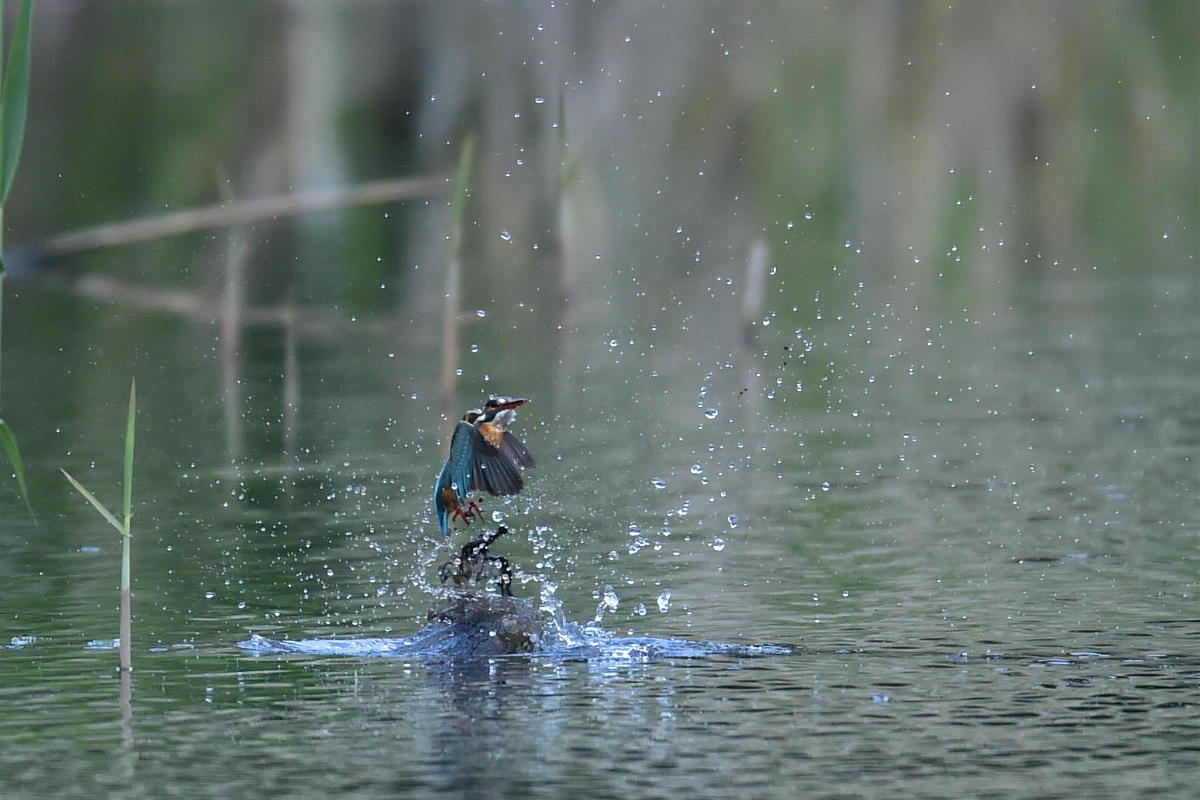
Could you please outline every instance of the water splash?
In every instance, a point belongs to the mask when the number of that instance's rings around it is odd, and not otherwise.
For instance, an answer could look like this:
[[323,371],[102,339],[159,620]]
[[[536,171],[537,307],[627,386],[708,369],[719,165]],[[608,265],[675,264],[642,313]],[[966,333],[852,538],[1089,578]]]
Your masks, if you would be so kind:
[[[646,637],[619,637],[600,627],[599,616],[619,606],[619,598],[610,586],[606,588],[595,618],[583,625],[566,620],[554,583],[542,584],[538,608],[544,617],[543,629],[531,650],[503,657],[558,661],[636,662],[676,658],[701,658],[715,656],[750,657],[793,654],[792,648],[771,644],[745,644]],[[398,638],[320,639],[293,640],[269,638],[254,634],[236,646],[255,656],[282,654],[300,654],[316,656],[337,656],[403,658],[432,662],[456,661],[480,657],[497,658],[495,653],[482,653],[457,637],[447,635],[447,628],[434,623],[411,636]],[[656,600],[660,612],[665,612],[670,606],[670,590],[664,590]]]
[[666,613],[669,611],[671,599],[671,589],[664,589],[658,597],[656,601],[658,609],[661,613]]

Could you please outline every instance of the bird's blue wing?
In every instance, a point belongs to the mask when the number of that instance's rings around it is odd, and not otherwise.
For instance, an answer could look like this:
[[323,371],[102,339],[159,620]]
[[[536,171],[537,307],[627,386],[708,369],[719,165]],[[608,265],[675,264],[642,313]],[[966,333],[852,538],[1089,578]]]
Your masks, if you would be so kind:
[[443,490],[452,489],[458,502],[464,502],[473,485],[475,439],[479,437],[478,433],[468,422],[460,421],[456,426],[453,433],[449,455],[439,475],[434,494],[434,503],[443,535],[448,535],[450,510],[443,501]]
[[469,423],[462,421],[456,426],[452,439],[450,453],[444,470],[448,475],[448,486],[452,486],[459,501],[464,501],[473,487],[472,478],[474,461],[475,441],[480,435]]

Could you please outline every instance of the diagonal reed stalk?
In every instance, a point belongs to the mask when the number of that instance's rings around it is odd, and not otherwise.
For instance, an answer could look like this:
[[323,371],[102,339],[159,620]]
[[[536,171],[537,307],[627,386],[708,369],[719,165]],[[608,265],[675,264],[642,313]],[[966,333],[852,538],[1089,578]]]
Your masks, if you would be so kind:
[[122,535],[122,562],[120,595],[121,599],[119,653],[119,669],[123,672],[131,671],[131,586],[130,549],[131,541],[133,457],[134,452],[136,404],[136,381],[131,381],[125,441],[123,472],[123,521],[119,520],[87,489],[63,468],[62,473],[76,490]]
[[148,216],[59,234],[36,247],[36,255],[43,257],[58,257],[92,249],[133,244],[165,237],[333,209],[352,207],[437,195],[444,191],[445,181],[442,176],[386,179],[343,188],[262,197],[239,201],[227,201],[215,206],[200,207],[167,214]]
[[[29,88],[32,0],[24,0],[13,36],[0,86],[0,328],[2,323],[4,267],[3,258],[3,219],[4,203],[11,188],[19,160],[24,134]],[[7,422],[0,418],[0,441],[15,474],[22,498],[31,519],[36,520],[28,495],[23,462],[15,435]],[[3,17],[2,0],[0,0],[0,23]]]

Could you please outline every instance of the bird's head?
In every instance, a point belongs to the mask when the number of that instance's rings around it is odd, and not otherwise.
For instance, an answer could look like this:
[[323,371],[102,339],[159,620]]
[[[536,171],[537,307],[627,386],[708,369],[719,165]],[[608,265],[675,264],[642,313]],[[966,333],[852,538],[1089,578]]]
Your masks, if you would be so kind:
[[463,420],[473,425],[494,422],[498,419],[503,423],[511,422],[515,417],[515,409],[529,401],[525,398],[492,397],[484,405],[482,409],[472,409],[464,415]]

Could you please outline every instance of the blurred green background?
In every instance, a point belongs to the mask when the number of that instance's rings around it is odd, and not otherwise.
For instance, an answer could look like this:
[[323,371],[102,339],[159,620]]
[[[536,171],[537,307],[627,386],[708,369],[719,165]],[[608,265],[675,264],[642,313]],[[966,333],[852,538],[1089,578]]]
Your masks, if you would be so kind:
[[[637,262],[644,294],[704,302],[709,278],[739,272],[751,240],[765,238],[775,259],[791,253],[819,284],[846,241],[867,248],[875,280],[927,283],[949,271],[945,290],[1005,304],[1005,286],[1037,280],[1059,261],[1076,268],[1195,271],[1197,203],[1197,10],[1194,2],[849,3],[831,9],[820,3],[570,3],[297,2],[55,2],[38,7],[28,145],[8,221],[10,244],[35,243],[72,229],[205,205],[397,177],[446,175],[467,132],[480,136],[467,237],[477,299],[509,300],[534,288],[568,294],[587,310],[619,293],[627,312],[646,313],[620,268]],[[404,203],[309,215],[255,226],[252,302],[275,302],[290,289],[304,302],[423,317],[438,310],[447,198],[430,196]],[[225,236],[209,233],[72,259],[71,267],[156,285],[200,289],[220,280]],[[794,303],[810,296],[794,283]]]

